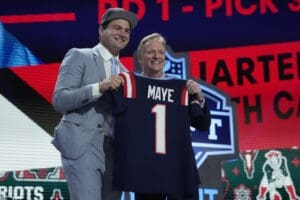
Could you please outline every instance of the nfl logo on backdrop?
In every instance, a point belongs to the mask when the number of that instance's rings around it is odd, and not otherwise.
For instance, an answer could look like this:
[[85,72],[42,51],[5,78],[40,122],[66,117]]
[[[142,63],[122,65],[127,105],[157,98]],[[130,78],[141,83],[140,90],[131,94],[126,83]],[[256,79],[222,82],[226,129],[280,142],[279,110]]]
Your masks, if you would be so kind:
[[[201,166],[209,156],[225,155],[234,154],[238,151],[236,145],[235,105],[231,102],[230,98],[218,89],[217,88],[202,81],[197,81],[201,84],[201,88],[205,95],[205,98],[209,105],[211,110],[211,117],[212,117],[210,129],[206,133],[200,132],[198,130],[191,128],[192,139],[193,143],[192,144],[194,149],[196,162],[199,169]],[[164,70],[166,74],[179,78],[184,79],[188,79],[187,72],[189,68],[186,63],[187,63],[187,58],[184,54],[180,57],[175,57],[170,48],[166,53],[166,64]]]

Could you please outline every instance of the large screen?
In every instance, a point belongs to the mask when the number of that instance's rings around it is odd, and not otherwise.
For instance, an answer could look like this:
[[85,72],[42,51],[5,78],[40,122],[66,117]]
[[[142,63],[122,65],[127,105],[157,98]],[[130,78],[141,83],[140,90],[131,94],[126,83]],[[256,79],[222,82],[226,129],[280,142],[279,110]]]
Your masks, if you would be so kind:
[[[12,76],[22,84],[22,88],[27,86],[35,92],[44,100],[51,104],[52,93],[57,74],[58,66],[67,50],[73,47],[91,47],[98,43],[98,25],[99,19],[106,8],[113,6],[121,6],[138,14],[139,24],[132,34],[130,44],[122,53],[121,57],[130,70],[135,70],[132,58],[139,41],[144,35],[154,32],[160,32],[166,37],[168,44],[176,54],[185,54],[188,69],[187,76],[202,80],[214,85],[229,94],[233,101],[237,103],[238,132],[240,149],[261,149],[273,147],[290,147],[300,145],[300,139],[295,135],[300,132],[300,96],[299,80],[300,74],[300,29],[299,22],[300,2],[295,0],[285,1],[276,0],[244,1],[211,0],[199,1],[144,1],[140,0],[132,1],[90,1],[86,4],[79,1],[51,1],[47,2],[25,1],[1,1],[0,18],[1,35],[0,44],[0,60],[2,89],[0,93],[16,106],[22,106],[15,102],[20,98],[10,92],[18,84],[8,84]],[[51,135],[51,124],[43,128]],[[26,106],[23,110],[30,112],[30,108]],[[34,116],[28,116],[35,121]]]

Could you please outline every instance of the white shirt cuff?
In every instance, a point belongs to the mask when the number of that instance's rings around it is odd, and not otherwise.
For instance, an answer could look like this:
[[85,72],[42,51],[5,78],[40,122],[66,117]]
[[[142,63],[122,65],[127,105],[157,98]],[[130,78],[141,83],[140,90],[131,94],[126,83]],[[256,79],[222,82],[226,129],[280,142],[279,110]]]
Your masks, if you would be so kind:
[[96,99],[102,96],[102,94],[99,89],[101,89],[99,87],[99,83],[94,83],[96,84],[92,84],[92,94],[94,99]]

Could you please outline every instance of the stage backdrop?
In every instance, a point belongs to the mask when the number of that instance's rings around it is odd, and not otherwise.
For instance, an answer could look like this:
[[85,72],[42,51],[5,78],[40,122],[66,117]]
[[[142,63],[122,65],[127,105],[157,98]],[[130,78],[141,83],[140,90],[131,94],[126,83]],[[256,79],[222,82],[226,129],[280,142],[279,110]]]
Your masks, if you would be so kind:
[[[300,139],[297,135],[300,131],[300,4],[299,0],[198,0],[173,0],[92,0],[85,2],[78,0],[25,1],[3,0],[0,4],[0,99],[1,103],[0,148],[0,171],[9,171],[60,166],[59,154],[50,143],[54,128],[61,116],[52,109],[52,94],[60,62],[67,50],[73,47],[92,47],[98,43],[98,26],[100,17],[107,8],[119,6],[137,13],[139,24],[132,33],[130,43],[120,55],[123,63],[132,71],[139,71],[134,62],[133,56],[141,38],[147,34],[158,32],[165,36],[169,47],[170,57],[177,58],[183,67],[182,78],[193,78],[204,84],[208,84],[225,94],[231,100],[231,104],[236,106],[235,121],[237,146],[233,150],[287,148],[300,146]],[[205,190],[201,191],[205,197]]]

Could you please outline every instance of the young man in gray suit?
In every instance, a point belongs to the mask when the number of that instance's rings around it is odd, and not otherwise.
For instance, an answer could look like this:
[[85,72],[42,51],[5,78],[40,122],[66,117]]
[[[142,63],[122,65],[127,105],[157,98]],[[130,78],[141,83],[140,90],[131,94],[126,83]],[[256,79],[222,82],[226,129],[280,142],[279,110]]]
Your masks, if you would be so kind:
[[[55,129],[54,134],[53,144],[61,153],[62,163],[70,194],[71,200],[93,200],[120,199],[121,192],[112,190],[112,161],[113,151],[111,105],[106,93],[106,91],[115,89],[123,83],[119,76],[113,75],[117,72],[127,71],[125,67],[119,62],[119,51],[125,48],[129,41],[131,30],[137,25],[138,21],[135,14],[120,8],[111,8],[103,15],[99,30],[100,39],[100,43],[92,48],[79,49],[73,48],[67,52],[61,64],[53,96],[53,106],[56,111],[63,113],[63,117]],[[110,70],[116,66],[116,72]]]

